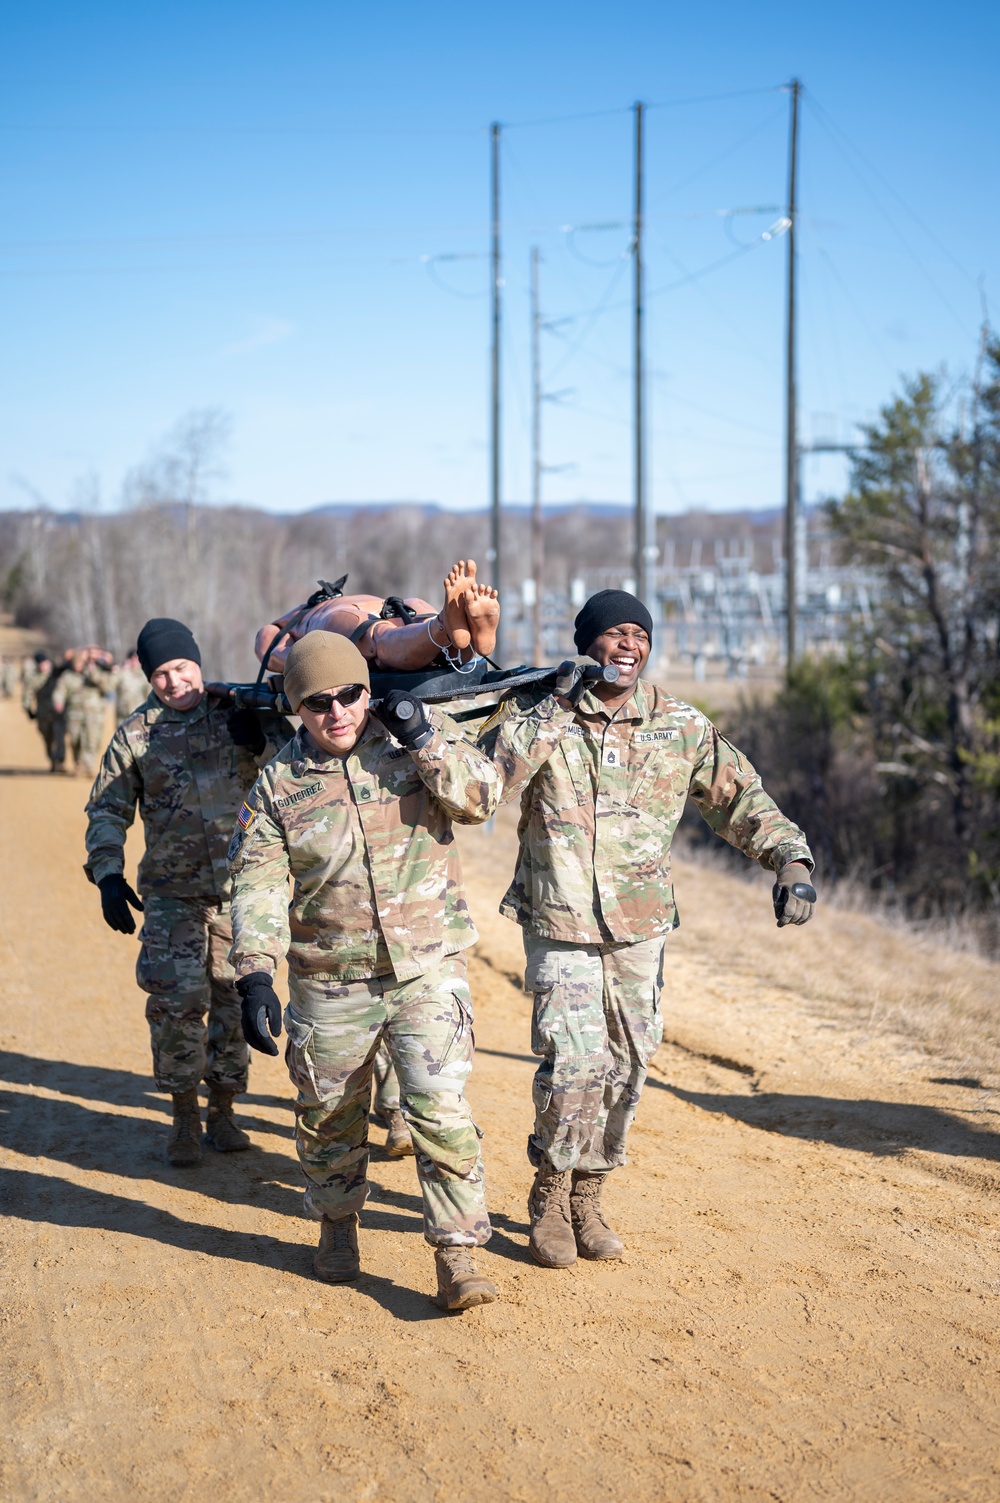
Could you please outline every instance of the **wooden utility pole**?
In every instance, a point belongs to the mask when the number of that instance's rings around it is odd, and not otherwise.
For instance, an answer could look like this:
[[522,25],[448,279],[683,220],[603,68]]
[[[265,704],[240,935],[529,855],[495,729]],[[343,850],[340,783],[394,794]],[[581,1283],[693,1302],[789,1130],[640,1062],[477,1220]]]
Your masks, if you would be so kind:
[[[501,486],[501,405],[500,379],[501,293],[500,190],[499,152],[501,125],[495,122],[491,125],[491,215],[492,235],[491,256],[492,278],[491,315],[491,549],[492,554],[490,583],[500,592],[502,587]],[[495,660],[502,665],[504,661],[501,618],[495,650]]]
[[799,106],[801,90],[800,80],[793,79],[790,86],[791,107],[790,117],[788,198],[787,216],[788,222],[786,344],[786,461],[784,539],[786,598],[786,675],[791,676],[797,656],[798,600],[797,540],[799,491],[799,455],[797,431],[796,298],[797,167]]
[[531,248],[530,267],[531,321],[531,382],[532,404],[531,433],[532,459],[531,523],[532,527],[532,573],[534,584],[533,619],[533,655],[531,661],[539,665],[545,662],[543,627],[544,536],[541,490],[542,465],[541,452],[541,408],[542,400],[540,358],[540,344],[541,322],[539,288],[539,248],[535,246]]
[[648,571],[646,495],[645,490],[645,441],[643,325],[644,319],[643,200],[644,103],[637,101],[634,106],[635,124],[634,167],[634,224],[633,247],[634,277],[634,408],[633,412],[634,476],[634,569],[637,596],[649,607],[650,601]]

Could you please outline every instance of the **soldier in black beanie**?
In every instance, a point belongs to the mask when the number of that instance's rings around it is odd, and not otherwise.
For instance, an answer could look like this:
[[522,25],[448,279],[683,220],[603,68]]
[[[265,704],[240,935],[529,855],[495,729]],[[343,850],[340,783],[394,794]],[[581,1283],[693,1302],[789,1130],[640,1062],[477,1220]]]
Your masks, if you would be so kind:
[[610,629],[627,623],[638,626],[645,635],[647,643],[651,643],[653,630],[652,618],[648,610],[637,597],[623,590],[604,589],[589,598],[575,619],[574,639],[578,653],[586,655],[595,640]]
[[179,660],[201,665],[201,653],[193,634],[187,626],[172,618],[151,618],[143,627],[137,640],[136,653],[143,671],[148,680],[162,664]]
[[[651,1059],[662,1038],[661,995],[665,938],[678,923],[670,872],[670,843],[689,795],[713,830],[776,875],[772,894],[778,927],[808,920],[817,894],[811,883],[813,860],[804,836],[765,793],[755,770],[700,711],[640,678],[650,656],[653,621],[642,601],[622,590],[604,590],[589,598],[575,620],[575,642],[581,657],[563,664],[553,694],[535,685],[512,696],[483,730],[481,742],[504,776],[504,802],[522,799],[518,865],[500,911],[522,926],[526,958],[525,988],[534,994],[532,1049],[541,1059],[534,1080],[535,1124],[527,1145],[535,1176],[529,1198],[531,1256],[549,1269],[569,1266],[580,1256],[602,1260],[622,1257],[623,1243],[606,1219],[600,1196],[608,1173],[626,1162],[625,1145]],[[618,667],[617,682],[580,683],[589,661]]]
[[[147,1000],[156,1085],[173,1096],[173,1128],[166,1156],[174,1166],[192,1166],[201,1159],[200,1082],[208,1084],[207,1139],[218,1152],[249,1148],[249,1137],[234,1123],[233,1100],[248,1087],[248,1051],[241,1028],[241,1005],[228,955],[232,942],[229,912],[230,887],[227,851],[239,810],[261,767],[291,735],[291,727],[277,716],[259,716],[252,709],[233,712],[204,693],[200,649],[189,627],[172,618],[153,618],[138,633],[136,652],[152,690],[141,706],[122,720],[105,754],[88,802],[87,875],[99,888],[104,922],[126,935],[136,932],[132,908],[144,912],[136,979]],[[124,877],[124,844],[137,809],[144,826],[145,847],[135,892]]]

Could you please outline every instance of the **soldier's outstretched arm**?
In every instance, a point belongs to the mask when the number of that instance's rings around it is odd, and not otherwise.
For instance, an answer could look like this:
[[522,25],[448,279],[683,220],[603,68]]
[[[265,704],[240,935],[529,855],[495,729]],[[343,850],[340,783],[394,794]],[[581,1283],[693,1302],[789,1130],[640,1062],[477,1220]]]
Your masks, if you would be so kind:
[[810,879],[815,863],[801,828],[785,816],[763,788],[757,772],[743,754],[707,721],[697,751],[689,787],[690,795],[709,826],[723,838],[777,876],[772,895],[778,926],[805,923],[811,916],[816,895]]
[[479,746],[497,769],[502,780],[501,804],[505,804],[519,798],[536,773],[549,761],[574,719],[574,710],[563,705],[553,692],[538,700],[537,692],[511,696],[480,731]]
[[415,767],[427,788],[453,819],[461,823],[483,823],[494,814],[500,802],[501,782],[495,765],[475,744],[464,736],[459,726],[441,711],[425,706],[416,696],[400,691],[391,691],[379,704],[376,717],[410,753]]
[[271,791],[266,772],[253,786],[240,808],[228,854],[232,883],[231,914],[233,941],[230,957],[238,979],[257,972],[271,977],[287,951],[290,938],[288,914],[289,859],[284,831],[271,806]]

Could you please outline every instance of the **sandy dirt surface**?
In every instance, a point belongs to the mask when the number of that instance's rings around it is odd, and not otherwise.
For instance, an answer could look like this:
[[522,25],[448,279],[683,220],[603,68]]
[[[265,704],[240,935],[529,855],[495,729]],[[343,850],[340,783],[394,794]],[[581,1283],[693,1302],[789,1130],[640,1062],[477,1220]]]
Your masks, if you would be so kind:
[[[45,775],[37,734],[12,703],[0,705],[3,866],[2,1243],[0,1496],[9,1500],[270,1503],[543,1499],[582,1503],[610,1497],[675,1500],[996,1500],[1000,1495],[1000,1391],[997,1383],[999,1081],[878,1023],[877,1005],[850,995],[851,958],[867,955],[865,976],[914,964],[912,944],[852,915],[827,909],[808,930],[775,931],[763,885],[681,863],[677,881],[685,927],[668,941],[666,1031],[631,1142],[631,1164],[613,1177],[605,1198],[629,1248],[623,1262],[546,1272],[527,1259],[525,1205],[532,1063],[517,931],[494,913],[513,855],[510,821],[462,836],[473,906],[483,936],[471,963],[479,1044],[471,1094],[484,1139],[495,1234],[480,1262],[503,1291],[500,1303],[453,1317],[432,1306],[433,1256],[422,1239],[413,1163],[372,1156],[372,1196],[362,1224],[363,1276],[355,1286],[324,1287],[310,1275],[316,1224],[303,1218],[284,1066],[256,1055],[242,1112],[254,1149],[181,1172],[165,1164],[166,1102],[152,1087],[141,998],[132,979],[136,942],[107,930],[81,870],[84,782]],[[930,950],[915,958],[931,989],[963,966],[982,1011],[996,1017],[997,968]]]

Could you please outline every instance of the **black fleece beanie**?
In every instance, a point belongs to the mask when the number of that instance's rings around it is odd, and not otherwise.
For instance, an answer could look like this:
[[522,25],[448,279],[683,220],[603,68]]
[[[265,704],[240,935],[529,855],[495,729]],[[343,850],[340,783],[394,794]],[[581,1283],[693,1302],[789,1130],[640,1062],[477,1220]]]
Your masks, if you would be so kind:
[[611,628],[626,623],[633,623],[644,628],[651,640],[653,625],[652,618],[648,610],[636,596],[621,590],[605,589],[592,596],[584,605],[576,617],[574,639],[578,653],[585,654],[596,638]]
[[200,650],[189,628],[182,623],[171,618],[152,618],[143,627],[138,636],[136,650],[143,671],[148,680],[162,664],[178,659],[186,659],[201,665]]

